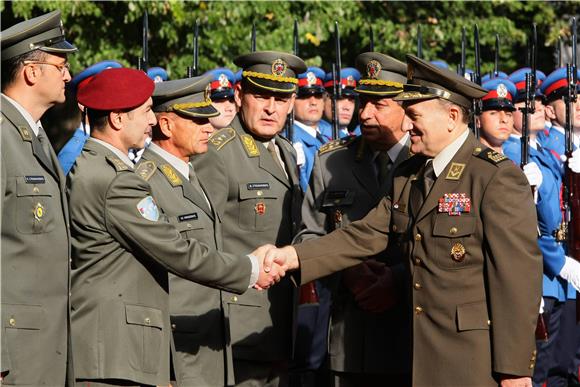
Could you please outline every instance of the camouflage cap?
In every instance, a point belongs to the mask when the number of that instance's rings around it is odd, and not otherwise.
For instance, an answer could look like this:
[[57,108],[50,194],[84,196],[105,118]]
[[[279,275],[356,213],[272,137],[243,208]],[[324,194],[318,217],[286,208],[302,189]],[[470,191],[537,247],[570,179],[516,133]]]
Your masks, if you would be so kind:
[[406,64],[394,58],[384,54],[376,52],[367,52],[359,55],[356,59],[356,66],[362,75],[359,85],[355,90],[359,93],[364,95],[384,97],[394,97],[403,91],[403,86],[406,82],[407,68]]
[[471,108],[473,99],[481,98],[488,93],[485,89],[474,83],[447,69],[443,69],[411,54],[407,54],[407,84],[404,85],[403,92],[394,98],[394,100],[401,101],[416,101],[440,98],[450,101],[466,108]]
[[298,83],[297,74],[305,72],[307,68],[304,61],[300,58],[294,55],[275,51],[260,51],[240,56],[234,60],[235,64],[243,69],[242,74],[242,79],[245,80],[255,87],[279,93],[292,93],[296,92]]
[[64,31],[61,19],[61,13],[57,10],[41,16],[24,21],[2,31],[0,35],[1,53],[1,57],[2,61],[10,59],[38,49],[45,52],[57,54],[65,54],[77,51],[76,47],[65,40]]
[[155,84],[155,88],[152,96],[153,100],[153,112],[174,112],[182,116],[198,118],[206,118],[218,116],[219,112],[212,106],[210,96],[209,98],[210,90],[209,84],[213,78],[208,73],[202,76],[161,82]]

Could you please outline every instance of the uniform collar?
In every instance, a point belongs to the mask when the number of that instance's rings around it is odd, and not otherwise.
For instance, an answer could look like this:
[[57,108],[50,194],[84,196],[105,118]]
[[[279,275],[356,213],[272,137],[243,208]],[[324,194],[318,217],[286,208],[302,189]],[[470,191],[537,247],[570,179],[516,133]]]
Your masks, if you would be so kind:
[[41,126],[41,124],[40,119],[38,122],[34,122],[34,120],[30,113],[26,110],[23,106],[13,99],[2,93],[2,96],[15,107],[20,114],[21,114],[28,124],[33,131],[36,136],[38,136],[39,130],[39,126]]
[[314,138],[316,138],[317,133],[319,133],[319,127],[314,128],[310,126],[304,124],[299,121],[295,121],[295,124],[301,128]]
[[390,148],[387,152],[391,161],[391,162],[395,163],[400,153],[404,148],[409,138],[409,132],[406,132],[404,136],[395,144]]
[[443,171],[464,143],[468,137],[469,133],[469,129],[467,127],[462,134],[455,140],[441,151],[438,155],[434,157],[433,162],[434,173],[438,177]]
[[134,167],[134,163],[129,159],[128,155],[124,153],[120,150],[112,145],[106,142],[99,139],[92,137],[88,137],[90,138],[86,141],[93,141],[105,147],[111,151],[112,152],[128,166],[132,169]]
[[190,165],[164,149],[153,142],[147,147],[159,156],[166,161],[184,177],[189,181],[189,171]]

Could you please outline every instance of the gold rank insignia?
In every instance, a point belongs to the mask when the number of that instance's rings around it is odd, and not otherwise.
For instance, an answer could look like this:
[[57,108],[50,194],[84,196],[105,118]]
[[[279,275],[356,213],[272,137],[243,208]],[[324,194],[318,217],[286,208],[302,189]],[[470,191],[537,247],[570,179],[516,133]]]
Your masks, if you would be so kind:
[[164,174],[165,175],[172,186],[178,186],[182,185],[182,180],[177,174],[173,168],[168,164],[164,164],[158,167],[160,168],[160,169]]
[[465,258],[466,251],[464,246],[460,243],[456,243],[452,246],[451,251],[451,256],[454,261],[458,262],[462,262]]
[[447,181],[448,180],[459,180],[462,174],[465,167],[465,164],[453,162],[450,167],[446,176]]
[[42,204],[41,203],[37,203],[34,208],[34,216],[35,220],[40,221],[44,215],[44,208]]
[[106,156],[106,159],[114,166],[116,171],[118,172],[126,170],[130,169],[129,168],[122,160],[114,156]]
[[244,134],[240,136],[245,149],[248,156],[251,157],[256,157],[260,155],[260,153],[255,141],[252,136],[251,136],[247,134]]
[[264,202],[258,202],[255,206],[255,210],[256,214],[260,215],[264,215],[266,211],[266,206]]
[[155,172],[156,164],[152,161],[144,161],[140,162],[135,170],[135,173],[139,176],[146,181],[148,181]]
[[209,137],[209,141],[215,146],[218,151],[226,144],[236,137],[236,131],[232,128],[228,127],[219,130],[215,132]]
[[32,141],[32,137],[29,130],[26,126],[18,126],[18,129],[20,133],[23,140],[28,141]]
[[494,151],[490,151],[487,153],[487,157],[491,160],[497,163],[498,162],[507,159],[506,156],[503,155]]

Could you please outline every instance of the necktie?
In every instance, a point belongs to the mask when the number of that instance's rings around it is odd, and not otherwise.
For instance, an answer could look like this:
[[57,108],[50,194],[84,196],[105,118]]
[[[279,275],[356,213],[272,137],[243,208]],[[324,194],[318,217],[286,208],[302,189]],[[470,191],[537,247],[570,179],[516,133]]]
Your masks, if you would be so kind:
[[410,198],[410,202],[413,214],[416,216],[418,213],[425,199],[429,193],[432,187],[435,180],[435,177],[432,160],[428,160],[427,162],[417,175],[417,179],[413,183],[411,189]]
[[202,198],[203,198],[203,202],[208,205],[207,206],[204,210],[211,210],[211,205],[208,198],[207,197],[204,192],[194,170],[190,164],[189,173],[189,180],[191,185],[198,195]]
[[316,134],[316,138],[321,144],[325,144],[326,142],[324,138],[321,134],[321,133],[317,131]]
[[433,164],[432,160],[429,160],[426,165],[424,169],[423,176],[423,195],[424,195],[423,199],[425,199],[428,195],[435,181],[435,176]]
[[37,139],[38,139],[49,161],[50,159],[51,161],[51,153],[50,148],[51,150],[51,145],[42,126],[39,126],[38,129]]
[[272,157],[275,163],[281,170],[284,174],[286,173],[282,165],[279,157],[276,151],[274,142],[269,140],[268,144],[267,149],[270,154]]
[[379,186],[382,186],[385,182],[387,178],[392,165],[391,159],[386,151],[380,151],[375,160],[377,165],[377,177]]

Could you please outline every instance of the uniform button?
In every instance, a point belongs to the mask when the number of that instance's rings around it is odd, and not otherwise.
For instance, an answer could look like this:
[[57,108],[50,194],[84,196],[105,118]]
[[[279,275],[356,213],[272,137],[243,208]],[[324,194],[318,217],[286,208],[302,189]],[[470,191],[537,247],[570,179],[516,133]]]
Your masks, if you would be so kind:
[[174,330],[176,329],[176,324],[171,324],[171,329]]
[[192,228],[192,226],[189,222],[187,225],[188,228]]
[[259,190],[256,192],[257,196],[262,196],[263,195],[263,191]]
[[145,324],[150,325],[151,321],[150,318],[146,317],[144,320]]
[[487,325],[490,326],[491,326],[491,320],[487,320]]
[[530,364],[529,367],[529,369],[533,369],[534,368],[534,364]]
[[16,320],[14,318],[10,318],[9,321],[9,325],[11,326],[15,326],[16,324]]
[[421,259],[416,257],[414,260],[416,266],[417,265],[421,265],[422,262]]
[[69,263],[72,263],[72,258],[69,258]]
[[537,355],[537,350],[533,350],[532,354],[535,355]]
[[414,285],[414,287],[417,291],[418,290],[422,288],[422,285],[419,283],[417,281]]
[[449,231],[450,234],[453,235],[457,233],[458,231],[459,230],[455,227],[451,227]]
[[233,296],[231,299],[232,302],[237,302],[238,300],[237,296]]
[[418,306],[416,307],[415,308],[415,312],[417,315],[423,313],[423,308],[419,306]]
[[398,228],[396,227],[398,226],[394,225],[392,227],[392,231],[395,232],[396,232]]
[[39,191],[38,187],[35,186],[33,189],[33,192],[38,193]]
[[415,240],[417,241],[421,241],[422,239],[421,233],[420,235],[418,232],[415,236]]
[[72,297],[72,293],[70,291],[68,294],[69,297]]

